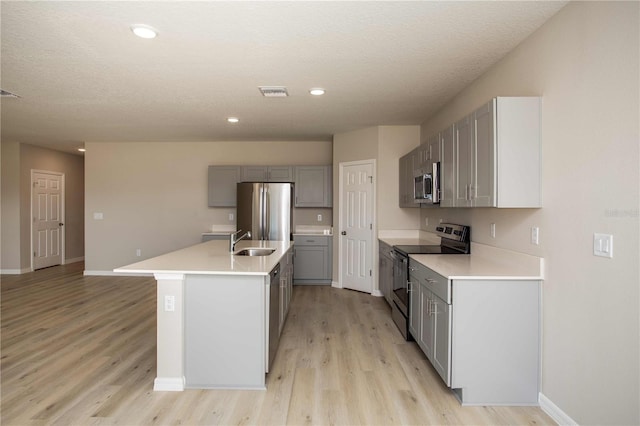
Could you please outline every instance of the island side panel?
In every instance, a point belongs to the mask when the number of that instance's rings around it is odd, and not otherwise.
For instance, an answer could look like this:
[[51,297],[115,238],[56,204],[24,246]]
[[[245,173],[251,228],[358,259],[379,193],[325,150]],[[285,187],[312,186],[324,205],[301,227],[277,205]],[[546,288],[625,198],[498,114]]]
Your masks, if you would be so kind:
[[[157,281],[157,374],[154,384],[154,391],[184,391],[185,382],[183,365],[184,361],[183,357],[184,351],[183,337],[184,333],[184,310],[183,299],[185,276],[181,274],[154,274]],[[165,310],[165,297],[173,297],[173,311]]]
[[266,369],[265,360],[266,346],[265,325],[267,289],[264,276],[216,275],[188,275],[185,284],[185,368],[186,388],[211,388],[264,389]]

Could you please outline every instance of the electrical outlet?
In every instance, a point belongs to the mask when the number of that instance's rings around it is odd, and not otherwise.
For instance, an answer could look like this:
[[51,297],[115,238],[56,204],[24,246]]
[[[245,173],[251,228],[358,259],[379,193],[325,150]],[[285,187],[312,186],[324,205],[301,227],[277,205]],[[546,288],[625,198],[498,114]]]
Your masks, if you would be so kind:
[[103,217],[103,213],[99,212],[94,212],[93,215],[94,220],[103,220],[104,216]]
[[532,227],[531,230],[530,240],[531,244],[535,245],[539,245],[539,228],[537,227]]
[[137,248],[139,249],[136,249],[136,256],[139,257],[141,256],[141,249]]
[[322,214],[318,214],[317,217],[317,221],[320,222],[322,221]]
[[175,311],[175,296],[171,295],[165,295],[164,300],[164,311],[167,312],[171,312]]
[[228,218],[229,221],[233,221],[234,219],[234,215],[233,213],[229,213]]
[[613,257],[613,236],[609,234],[604,234],[594,233],[593,244],[593,252],[595,256],[611,258]]
[[490,236],[491,238],[495,238],[496,236],[496,225],[495,223],[491,223],[490,226]]

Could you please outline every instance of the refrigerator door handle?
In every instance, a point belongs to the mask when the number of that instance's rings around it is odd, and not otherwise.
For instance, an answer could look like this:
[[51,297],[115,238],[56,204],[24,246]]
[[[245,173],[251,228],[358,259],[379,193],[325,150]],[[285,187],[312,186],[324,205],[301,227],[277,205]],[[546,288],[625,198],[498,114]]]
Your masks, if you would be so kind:
[[268,186],[265,186],[264,193],[264,219],[265,223],[264,228],[264,240],[271,240],[270,217],[270,197],[269,190]]
[[265,188],[264,184],[260,184],[260,200],[259,204],[260,218],[260,224],[258,236],[258,240],[264,240],[266,221],[265,222],[266,207],[265,196],[266,198],[265,192]]

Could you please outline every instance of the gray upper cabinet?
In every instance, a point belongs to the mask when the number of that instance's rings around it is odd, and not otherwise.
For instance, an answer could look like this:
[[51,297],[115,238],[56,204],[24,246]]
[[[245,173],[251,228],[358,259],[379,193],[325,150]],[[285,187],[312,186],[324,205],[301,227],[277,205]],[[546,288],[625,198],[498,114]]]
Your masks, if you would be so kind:
[[542,206],[541,195],[540,102],[539,97],[499,97],[492,100],[458,122],[455,127],[454,198],[456,207],[485,207],[534,208]]
[[453,125],[440,132],[441,145],[440,158],[441,165],[440,170],[440,207],[454,207],[454,186],[455,182],[454,175],[454,127]]
[[416,208],[421,206],[415,202],[414,191],[414,172],[419,159],[419,154],[417,150],[414,150],[399,159],[399,206],[405,208],[409,207]]
[[241,178],[243,182],[294,182],[294,178],[293,167],[289,166],[243,166],[242,169]]
[[241,175],[240,166],[208,166],[208,207],[236,207],[236,185],[240,180]]
[[295,169],[295,207],[332,207],[332,166],[297,166]]

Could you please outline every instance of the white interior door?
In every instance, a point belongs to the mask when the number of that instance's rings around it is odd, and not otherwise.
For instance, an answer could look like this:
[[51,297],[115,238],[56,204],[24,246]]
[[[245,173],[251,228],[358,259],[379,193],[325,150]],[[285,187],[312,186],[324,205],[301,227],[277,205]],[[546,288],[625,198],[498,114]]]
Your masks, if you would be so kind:
[[63,220],[63,175],[51,172],[32,171],[32,213],[33,221],[32,226],[33,270],[61,264],[64,239]]
[[342,287],[364,292],[371,293],[373,286],[372,268],[373,258],[373,233],[374,207],[373,160],[362,162],[341,164],[340,201],[340,243],[341,281]]

